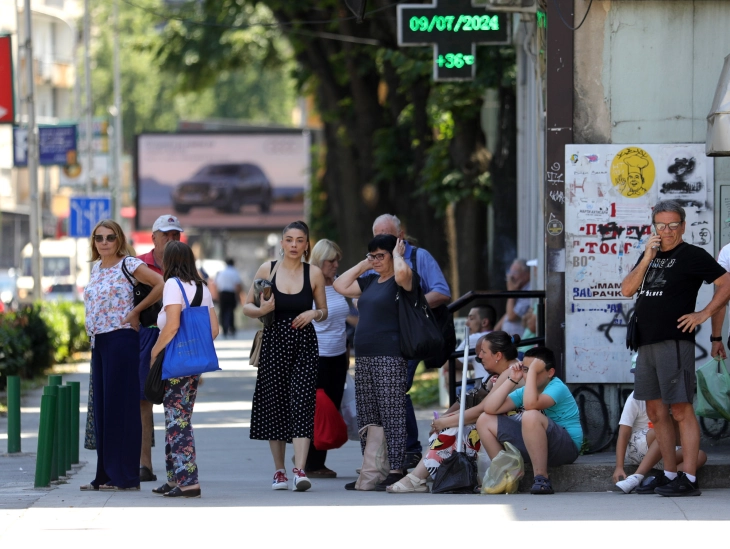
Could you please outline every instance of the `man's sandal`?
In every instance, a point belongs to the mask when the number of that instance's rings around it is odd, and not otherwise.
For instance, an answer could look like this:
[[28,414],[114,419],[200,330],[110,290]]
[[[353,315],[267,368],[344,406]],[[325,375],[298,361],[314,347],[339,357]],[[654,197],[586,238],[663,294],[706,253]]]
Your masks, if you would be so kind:
[[552,486],[551,481],[547,478],[541,475],[536,475],[534,478],[534,482],[529,493],[537,495],[554,494],[554,490]]

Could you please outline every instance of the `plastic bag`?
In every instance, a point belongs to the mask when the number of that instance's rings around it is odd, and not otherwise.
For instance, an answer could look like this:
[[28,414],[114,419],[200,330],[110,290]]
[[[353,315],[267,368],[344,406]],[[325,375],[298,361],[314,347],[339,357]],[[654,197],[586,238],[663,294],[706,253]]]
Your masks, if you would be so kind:
[[484,446],[481,446],[478,452],[477,457],[477,478],[479,486],[481,486],[483,482],[484,477],[487,471],[491,464],[491,460],[488,455]]
[[357,416],[355,394],[355,388],[353,379],[348,372],[346,375],[346,381],[340,408],[340,411],[347,426],[348,440],[359,441],[360,439],[359,431],[357,421]]
[[504,449],[498,453],[492,461],[484,477],[482,485],[482,494],[499,494],[504,493],[509,494],[516,493],[519,486],[519,482],[524,475],[524,462],[521,454],[517,448],[509,442],[504,442]]
[[477,468],[476,459],[463,452],[453,452],[450,456],[444,459],[438,468],[432,487],[431,492],[435,494],[443,493],[460,494],[471,494],[478,493],[479,487],[477,479]]
[[730,376],[725,365],[724,360],[713,358],[696,371],[697,382],[697,400],[695,406],[695,413],[699,416],[715,419],[724,419],[730,421]]

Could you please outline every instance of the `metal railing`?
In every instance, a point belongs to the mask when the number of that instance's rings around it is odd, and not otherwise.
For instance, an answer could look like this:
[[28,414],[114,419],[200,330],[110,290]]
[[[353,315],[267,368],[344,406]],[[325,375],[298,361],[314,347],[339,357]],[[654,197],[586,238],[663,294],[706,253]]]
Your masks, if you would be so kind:
[[[447,306],[449,313],[453,314],[477,300],[482,301],[516,298],[538,298],[537,325],[537,337],[520,341],[519,347],[545,343],[545,313],[544,302],[546,294],[545,290],[518,290],[516,291],[470,291],[463,295]],[[449,357],[449,396],[450,406],[457,401],[456,390],[456,359],[463,357],[463,352],[455,352]],[[475,350],[469,349],[469,356],[475,356]],[[469,346],[468,341],[464,344]]]

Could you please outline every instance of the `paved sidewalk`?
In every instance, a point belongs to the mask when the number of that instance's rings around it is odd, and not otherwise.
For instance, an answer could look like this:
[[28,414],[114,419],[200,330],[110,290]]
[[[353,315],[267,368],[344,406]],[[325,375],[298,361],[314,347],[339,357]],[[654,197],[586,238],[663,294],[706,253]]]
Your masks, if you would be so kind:
[[[33,471],[25,471],[26,457],[0,457],[0,547],[26,547],[103,544],[112,547],[158,541],[177,543],[228,541],[241,545],[261,541],[272,547],[290,547],[309,542],[325,547],[391,547],[397,543],[424,544],[439,533],[431,527],[464,529],[466,540],[501,540],[509,536],[544,535],[549,521],[570,521],[571,539],[593,541],[607,531],[635,545],[665,538],[678,542],[691,539],[701,531],[704,537],[725,532],[724,520],[730,517],[730,489],[706,489],[700,498],[669,499],[656,496],[620,495],[616,492],[560,493],[546,498],[527,494],[492,496],[366,493],[345,491],[344,484],[355,479],[361,458],[358,442],[348,442],[343,448],[329,453],[327,465],[339,473],[338,479],[314,480],[311,492],[272,491],[270,486],[273,467],[267,443],[248,439],[252,395],[257,372],[246,364],[252,332],[235,339],[216,342],[223,371],[206,375],[195,406],[194,422],[202,499],[171,500],[152,494],[150,489],[163,482],[163,408],[155,406],[156,446],[153,450],[153,460],[160,482],[143,484],[140,492],[107,493],[79,491],[79,486],[93,479],[96,453],[81,449],[81,460],[88,462],[80,472],[55,489],[33,490]],[[23,452],[36,451],[37,414],[32,394],[23,404]],[[562,536],[542,536],[541,546],[566,546]],[[668,521],[716,521],[693,527]],[[604,523],[617,520],[623,521],[618,531]],[[63,379],[89,379],[84,371]],[[287,447],[287,468],[291,469],[291,446]],[[425,434],[429,415],[424,411],[422,422]],[[82,382],[82,405],[86,404],[86,388]],[[663,521],[660,529],[646,521]],[[7,433],[0,422],[0,434]]]

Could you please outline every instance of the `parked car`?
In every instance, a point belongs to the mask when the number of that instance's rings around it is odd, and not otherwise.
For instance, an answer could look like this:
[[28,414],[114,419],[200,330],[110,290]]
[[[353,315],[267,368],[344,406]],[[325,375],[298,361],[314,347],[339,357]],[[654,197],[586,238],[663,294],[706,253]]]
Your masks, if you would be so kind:
[[259,206],[261,212],[265,213],[270,211],[272,200],[272,191],[271,184],[264,172],[257,165],[249,163],[218,163],[205,165],[193,176],[177,185],[172,194],[173,207],[177,213],[183,214],[188,213],[193,207],[215,207],[219,212],[232,213],[238,213],[243,205],[250,204],[255,204]]
[[[41,287],[44,300],[57,301],[83,301],[83,290],[89,279],[90,268],[89,257],[89,244],[87,238],[78,239],[65,237],[60,239],[43,239],[40,244],[40,253],[42,260],[42,270]],[[33,252],[31,244],[26,244],[21,253],[22,269],[16,282],[18,301],[22,304],[32,303],[33,297],[32,256]]]

